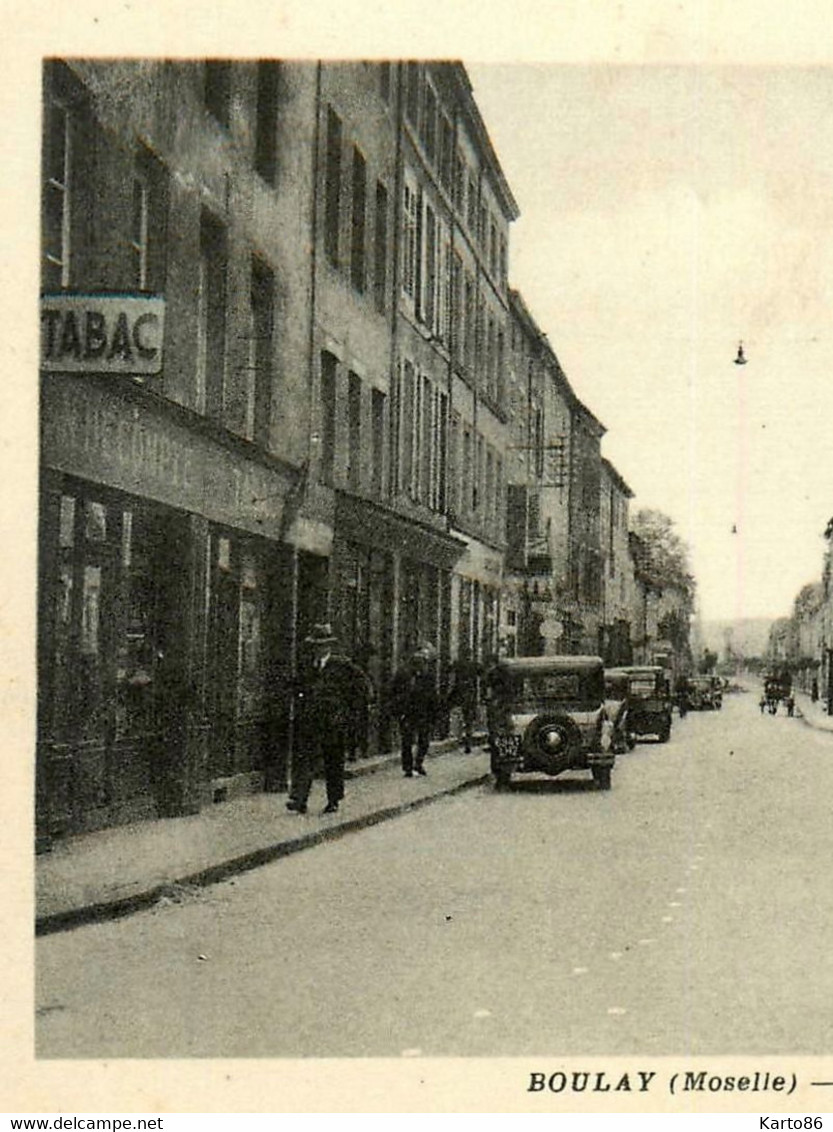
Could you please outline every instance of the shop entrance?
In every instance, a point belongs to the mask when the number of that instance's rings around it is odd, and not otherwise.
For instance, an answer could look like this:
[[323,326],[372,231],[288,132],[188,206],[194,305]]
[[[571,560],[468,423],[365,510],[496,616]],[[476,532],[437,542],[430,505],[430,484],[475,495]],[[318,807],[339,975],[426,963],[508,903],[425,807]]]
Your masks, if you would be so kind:
[[46,485],[41,508],[39,622],[38,787],[38,823],[50,833],[72,832],[175,811],[182,802],[183,747],[185,736],[185,585],[189,538],[187,516],[78,481],[57,478]]

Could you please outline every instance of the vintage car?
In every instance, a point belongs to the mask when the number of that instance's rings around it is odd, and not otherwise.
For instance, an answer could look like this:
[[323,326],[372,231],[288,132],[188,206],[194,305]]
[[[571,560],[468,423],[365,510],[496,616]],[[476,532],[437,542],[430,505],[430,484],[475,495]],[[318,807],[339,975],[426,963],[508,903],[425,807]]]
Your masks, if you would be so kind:
[[629,674],[626,668],[617,668],[613,669],[605,669],[604,677],[605,687],[605,704],[607,713],[612,725],[612,744],[614,752],[618,755],[634,748],[637,739],[628,726],[629,696]]
[[[605,670],[606,695],[608,702],[608,712],[615,721],[614,743],[617,747],[623,742],[631,750],[637,737],[654,735],[660,742],[667,742],[670,737],[672,721],[670,689],[665,671],[661,666],[630,666]],[[619,702],[619,713],[613,714],[612,707]]]
[[610,788],[615,755],[612,746],[612,727],[604,704],[604,672],[602,660],[594,656],[535,656],[502,659],[486,675],[487,713],[492,774],[497,788],[508,787],[514,773],[540,773],[555,777],[567,770],[589,770],[597,786],[604,791]]
[[688,705],[690,710],[719,710],[722,706],[722,684],[719,678],[709,675],[698,675],[689,677]]

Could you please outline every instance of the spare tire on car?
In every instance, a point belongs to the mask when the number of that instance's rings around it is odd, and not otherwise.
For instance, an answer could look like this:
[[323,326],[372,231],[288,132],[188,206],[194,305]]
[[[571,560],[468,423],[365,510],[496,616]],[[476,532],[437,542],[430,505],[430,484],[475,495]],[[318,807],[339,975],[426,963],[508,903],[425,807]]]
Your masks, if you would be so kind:
[[549,774],[556,775],[573,765],[581,749],[581,733],[577,724],[568,716],[562,713],[545,713],[532,720],[525,733],[523,741],[529,762]]

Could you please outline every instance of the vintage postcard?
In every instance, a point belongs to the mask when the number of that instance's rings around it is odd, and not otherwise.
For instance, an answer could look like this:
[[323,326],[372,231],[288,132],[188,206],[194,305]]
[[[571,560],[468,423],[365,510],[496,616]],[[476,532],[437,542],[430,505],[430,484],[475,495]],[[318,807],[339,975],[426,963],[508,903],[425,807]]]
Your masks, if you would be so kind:
[[337,1112],[744,1113],[819,1120],[833,1099],[830,853],[833,849],[833,471],[830,306],[833,290],[833,72],[817,12],[708,5],[460,9],[248,3],[238,6],[90,4],[8,18],[2,87],[9,137],[4,198],[8,371],[4,394],[4,716],[11,738],[5,886],[14,977],[8,980],[6,1110],[33,1113]]

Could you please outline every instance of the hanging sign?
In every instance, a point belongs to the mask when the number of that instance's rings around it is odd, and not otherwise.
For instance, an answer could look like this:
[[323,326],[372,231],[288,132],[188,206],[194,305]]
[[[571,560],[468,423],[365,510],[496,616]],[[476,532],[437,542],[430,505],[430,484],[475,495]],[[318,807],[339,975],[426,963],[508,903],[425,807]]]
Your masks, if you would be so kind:
[[48,372],[95,372],[149,375],[160,373],[162,366],[165,302],[162,297],[119,294],[61,294],[45,294],[41,298],[41,368]]

